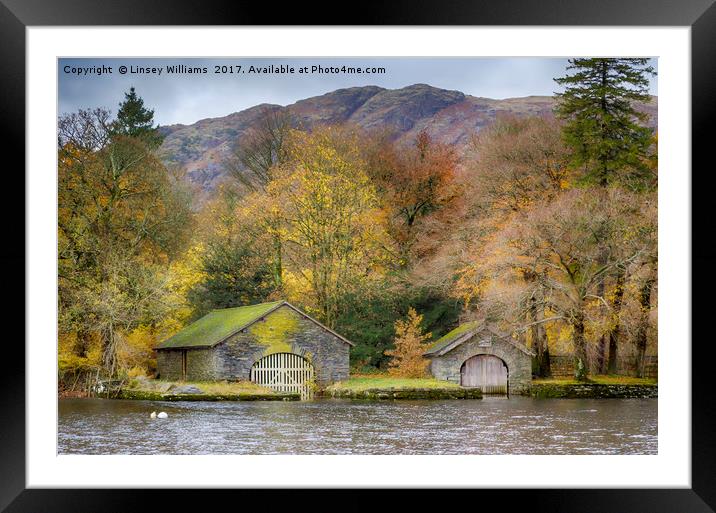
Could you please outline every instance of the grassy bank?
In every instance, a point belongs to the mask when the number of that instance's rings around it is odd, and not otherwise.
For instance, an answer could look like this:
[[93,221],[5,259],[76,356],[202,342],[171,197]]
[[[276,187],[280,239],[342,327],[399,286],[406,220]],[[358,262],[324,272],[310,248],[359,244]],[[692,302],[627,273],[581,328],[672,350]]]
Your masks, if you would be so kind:
[[653,385],[657,384],[657,380],[653,378],[639,378],[630,376],[614,375],[595,375],[590,377],[586,382],[580,382],[571,377],[566,377],[539,379],[534,379],[532,384],[561,384],[565,385],[572,384],[580,384],[589,383],[607,385]]
[[347,380],[330,385],[325,391],[326,395],[334,397],[361,399],[453,399],[482,398],[479,390],[463,388],[456,384],[432,378],[398,378],[383,374],[378,375],[357,375]]
[[178,401],[182,400],[193,401],[241,401],[264,400],[300,400],[300,394],[280,393],[247,381],[229,382],[224,381],[216,382],[175,382],[162,380],[140,379],[134,379],[119,392],[118,398],[128,399]]

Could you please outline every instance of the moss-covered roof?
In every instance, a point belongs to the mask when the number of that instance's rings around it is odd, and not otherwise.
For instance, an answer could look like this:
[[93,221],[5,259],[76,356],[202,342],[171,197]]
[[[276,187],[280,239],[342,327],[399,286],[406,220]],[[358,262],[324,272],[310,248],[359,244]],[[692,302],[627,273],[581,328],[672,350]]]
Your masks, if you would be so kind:
[[475,321],[462,324],[431,344],[423,354],[426,355],[436,355],[452,344],[457,342],[457,344],[449,349],[450,351],[459,345],[468,340],[477,333],[484,331],[490,333],[490,337],[505,341],[521,351],[529,355],[534,356],[534,352],[522,344],[512,339],[509,333],[505,333],[498,330],[493,326],[487,325],[479,321]]
[[473,321],[460,325],[439,339],[432,343],[424,354],[435,354],[467,333],[476,331],[480,325],[480,321]]
[[157,346],[157,349],[196,347],[209,347],[217,344],[244,327],[260,318],[285,302],[282,301],[272,302],[233,308],[214,310],[183,329]]

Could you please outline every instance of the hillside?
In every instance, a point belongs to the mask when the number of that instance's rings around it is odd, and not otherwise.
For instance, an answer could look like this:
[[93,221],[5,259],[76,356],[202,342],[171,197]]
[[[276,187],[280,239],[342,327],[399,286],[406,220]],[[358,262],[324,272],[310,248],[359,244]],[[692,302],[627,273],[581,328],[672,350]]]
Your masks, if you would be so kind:
[[[470,96],[458,91],[444,90],[424,84],[416,84],[401,89],[393,90],[370,86],[341,89],[322,95],[302,100],[287,106],[263,104],[219,118],[207,118],[190,125],[172,125],[161,128],[166,137],[159,154],[167,164],[185,167],[190,181],[206,192],[212,191],[223,178],[222,162],[230,149],[266,110],[287,109],[306,128],[322,123],[331,124],[349,122],[367,129],[387,128],[395,132],[399,139],[409,140],[423,129],[437,140],[463,148],[469,140],[469,136],[503,115],[543,115],[552,113],[554,97],[532,96],[499,100]],[[650,125],[656,126],[657,104],[655,96],[652,102],[641,107],[650,117]]]

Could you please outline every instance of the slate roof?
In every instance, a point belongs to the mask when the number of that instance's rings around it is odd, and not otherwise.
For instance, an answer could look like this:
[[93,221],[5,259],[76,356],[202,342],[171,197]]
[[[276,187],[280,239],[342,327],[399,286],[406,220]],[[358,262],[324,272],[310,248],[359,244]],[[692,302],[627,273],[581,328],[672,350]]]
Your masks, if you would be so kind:
[[451,331],[431,344],[423,354],[427,356],[435,356],[447,353],[470,339],[479,332],[486,331],[496,338],[505,340],[512,345],[529,355],[533,356],[534,354],[529,348],[515,341],[507,333],[501,333],[479,321],[473,321],[461,325]]
[[454,329],[432,343],[424,354],[433,354],[438,352],[465,334],[473,335],[479,328],[481,324],[477,321],[467,323],[463,324]]
[[351,342],[328,328],[295,307],[286,301],[271,302],[232,308],[214,310],[181,330],[173,336],[158,345],[156,349],[170,349],[202,347],[213,347],[284,305],[289,307],[350,345],[354,346]]

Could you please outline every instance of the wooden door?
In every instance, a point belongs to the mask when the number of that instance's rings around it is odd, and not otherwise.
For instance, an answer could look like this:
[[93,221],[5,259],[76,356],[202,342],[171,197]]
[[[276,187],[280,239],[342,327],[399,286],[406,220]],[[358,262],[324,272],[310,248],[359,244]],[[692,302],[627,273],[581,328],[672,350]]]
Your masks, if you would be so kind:
[[303,400],[312,398],[314,373],[313,367],[310,362],[298,355],[290,353],[275,353],[262,358],[251,367],[250,380],[253,382],[279,392],[287,392],[300,393]]
[[463,365],[461,369],[461,385],[467,387],[478,387],[482,389],[483,394],[507,394],[508,376],[508,370],[506,365],[500,358],[490,355],[477,355],[467,360]]
[[187,380],[187,350],[182,350],[181,353],[181,358],[182,376],[182,380],[185,381]]

